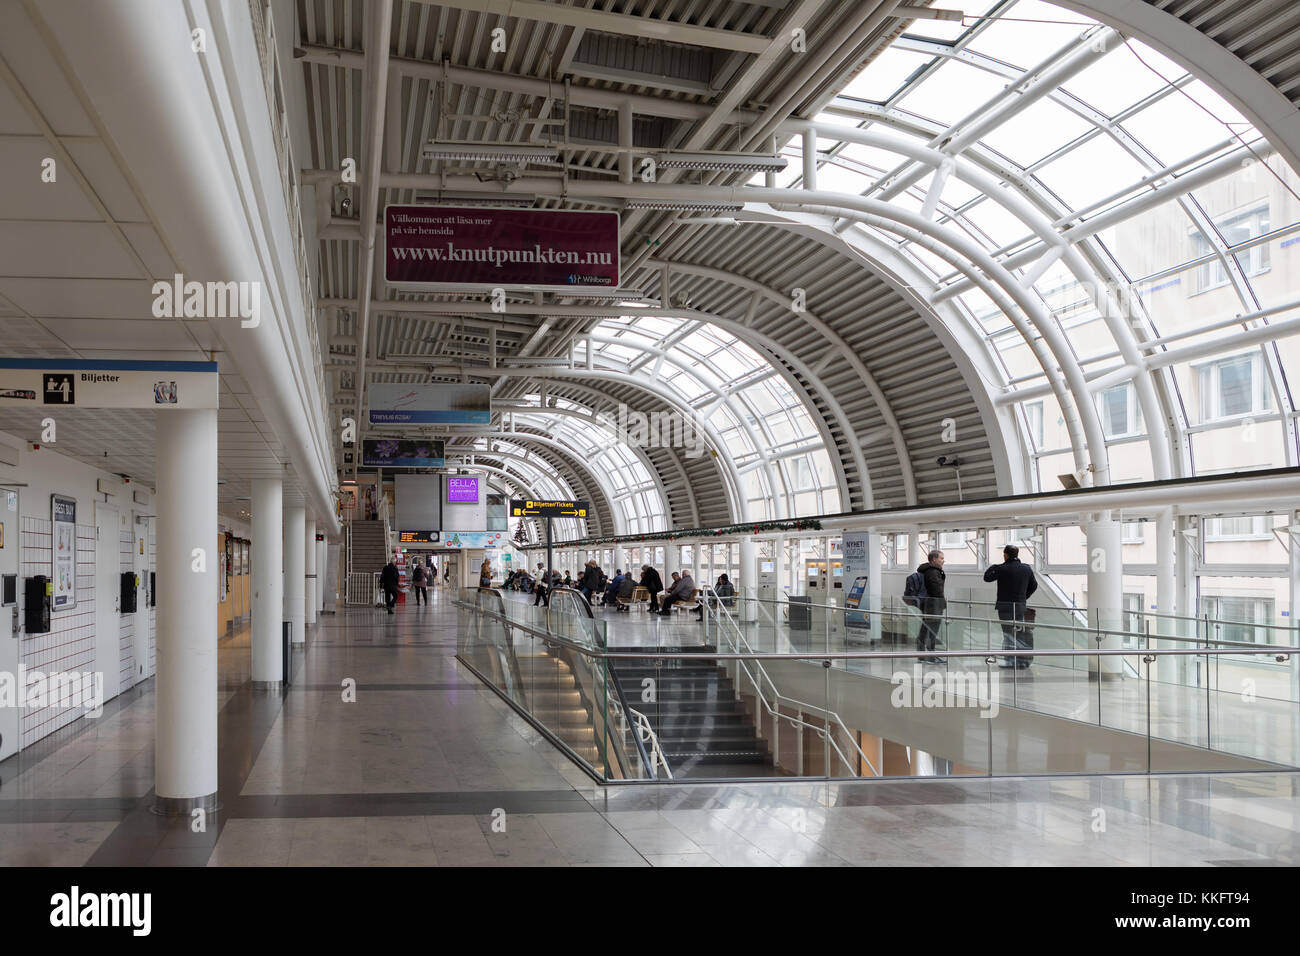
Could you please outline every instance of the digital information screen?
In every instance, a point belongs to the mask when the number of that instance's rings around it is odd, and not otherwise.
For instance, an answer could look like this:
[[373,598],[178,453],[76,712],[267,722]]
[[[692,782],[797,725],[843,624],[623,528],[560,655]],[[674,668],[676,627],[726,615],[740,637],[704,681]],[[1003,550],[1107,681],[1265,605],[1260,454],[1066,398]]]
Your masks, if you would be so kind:
[[440,538],[440,531],[421,530],[419,531],[399,531],[399,542],[403,544],[414,544],[419,543],[423,544],[432,543],[437,543]]

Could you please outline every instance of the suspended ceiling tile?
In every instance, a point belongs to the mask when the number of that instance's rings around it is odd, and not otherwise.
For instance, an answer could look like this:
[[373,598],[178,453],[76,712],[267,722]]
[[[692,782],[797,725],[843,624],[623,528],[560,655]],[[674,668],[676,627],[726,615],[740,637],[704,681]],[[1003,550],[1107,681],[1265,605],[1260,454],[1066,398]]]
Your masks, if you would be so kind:
[[42,181],[43,160],[55,157],[55,150],[43,136],[0,136],[0,218],[28,220],[69,220],[93,222],[102,222],[102,216],[85,194],[71,170],[60,170],[56,162],[54,168],[55,182]]
[[[194,352],[194,358],[185,360],[201,360],[200,355],[182,326],[173,320],[48,319],[43,322],[47,328],[74,349],[93,349],[122,350],[122,357],[131,360],[147,360],[145,352],[156,353],[164,360],[177,360],[176,350]],[[106,354],[94,358],[109,358]]]
[[174,261],[151,224],[137,223],[122,223],[120,228],[144,264],[150,276],[156,279],[171,279],[177,271]]
[[30,316],[58,318],[89,318],[102,317],[128,319],[152,317],[153,294],[151,281],[142,279],[86,279],[66,278],[55,280],[40,278],[0,278],[0,292]]
[[85,222],[29,221],[0,221],[0,274],[17,277],[84,278],[128,279],[138,277],[139,271],[133,258],[108,224]]
[[26,94],[33,102],[44,120],[58,136],[92,136],[96,134],[93,123],[83,108],[77,95],[21,4],[4,2],[0,7],[0,56],[16,76]]
[[149,222],[149,218],[140,204],[134,191],[123,174],[118,164],[102,141],[96,139],[65,139],[61,141],[96,195],[115,221],[139,223]]

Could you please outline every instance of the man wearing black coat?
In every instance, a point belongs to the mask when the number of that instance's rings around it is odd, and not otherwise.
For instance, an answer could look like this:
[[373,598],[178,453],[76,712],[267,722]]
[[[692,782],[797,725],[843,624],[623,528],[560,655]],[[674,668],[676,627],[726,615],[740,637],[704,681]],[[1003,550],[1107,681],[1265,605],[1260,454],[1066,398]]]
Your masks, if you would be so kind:
[[[947,604],[944,592],[946,575],[942,569],[945,559],[943,551],[933,550],[928,553],[928,560],[916,569],[923,577],[926,597],[922,599],[919,608],[923,617],[918,635],[918,651],[935,651],[938,633]],[[923,662],[936,664],[945,663],[945,659],[933,656],[919,658]]]
[[[1032,638],[1028,629],[1023,624],[1026,618],[1027,599],[1037,590],[1036,578],[1032,569],[1018,559],[1018,548],[1012,544],[1003,548],[1004,560],[1002,564],[990,566],[984,573],[984,581],[997,583],[995,605],[1004,635],[1003,649],[1027,650],[1032,648]],[[1005,658],[999,666],[1006,668],[1013,667],[1023,669],[1030,666],[1033,658],[1026,656]]]
[[663,589],[663,582],[657,570],[648,565],[643,565],[643,572],[639,584],[649,592],[649,610],[656,613],[659,609],[658,595]]
[[390,559],[381,572],[380,579],[380,584],[385,594],[387,611],[389,614],[393,614],[397,599],[399,580],[399,572],[394,562]]

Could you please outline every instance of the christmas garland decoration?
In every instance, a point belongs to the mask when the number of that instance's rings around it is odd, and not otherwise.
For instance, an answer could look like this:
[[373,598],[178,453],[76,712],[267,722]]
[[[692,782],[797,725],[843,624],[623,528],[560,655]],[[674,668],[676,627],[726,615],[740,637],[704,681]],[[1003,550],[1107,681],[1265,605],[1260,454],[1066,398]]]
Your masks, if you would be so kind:
[[[574,548],[598,545],[616,544],[637,545],[641,543],[659,541],[672,541],[679,538],[700,538],[742,534],[757,534],[776,531],[807,531],[822,530],[821,522],[815,519],[793,519],[743,523],[713,528],[678,529],[632,535],[593,537],[573,541],[555,542],[553,547]],[[545,543],[528,544],[525,549],[544,548]]]

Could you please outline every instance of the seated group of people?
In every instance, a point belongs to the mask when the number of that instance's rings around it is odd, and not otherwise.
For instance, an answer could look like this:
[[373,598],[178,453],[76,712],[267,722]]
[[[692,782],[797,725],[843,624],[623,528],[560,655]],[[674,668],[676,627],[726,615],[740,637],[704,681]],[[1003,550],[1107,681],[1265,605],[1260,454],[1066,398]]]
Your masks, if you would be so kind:
[[[657,569],[643,564],[640,579],[618,567],[613,577],[608,577],[595,560],[590,560],[577,577],[555,571],[551,571],[549,586],[543,564],[538,564],[535,575],[523,570],[512,572],[505,582],[504,588],[536,593],[535,604],[549,604],[550,592],[559,587],[575,587],[593,606],[618,607],[620,599],[626,604],[631,602],[635,588],[644,588],[648,595],[648,611],[663,616],[671,616],[673,604],[691,601],[696,595],[696,584],[689,570],[672,573],[672,580],[666,589]],[[706,605],[715,606],[719,603],[730,607],[734,602],[735,588],[726,573],[719,575],[711,595],[701,598],[693,610],[701,622]]]

